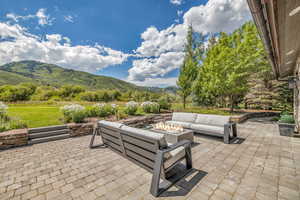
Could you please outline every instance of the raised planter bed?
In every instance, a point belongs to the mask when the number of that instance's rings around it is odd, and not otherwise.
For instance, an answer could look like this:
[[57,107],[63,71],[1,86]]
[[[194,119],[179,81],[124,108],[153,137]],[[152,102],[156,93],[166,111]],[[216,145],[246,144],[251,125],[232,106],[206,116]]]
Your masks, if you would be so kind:
[[78,124],[72,123],[68,124],[67,125],[70,131],[69,133],[71,137],[81,136],[88,135],[93,133],[94,123],[80,123]]
[[13,147],[23,146],[28,144],[28,133],[27,129],[17,129],[15,130],[6,131],[1,133],[0,134],[0,149],[5,149]]
[[281,136],[287,136],[292,137],[294,136],[295,124],[282,123],[278,122],[279,130]]

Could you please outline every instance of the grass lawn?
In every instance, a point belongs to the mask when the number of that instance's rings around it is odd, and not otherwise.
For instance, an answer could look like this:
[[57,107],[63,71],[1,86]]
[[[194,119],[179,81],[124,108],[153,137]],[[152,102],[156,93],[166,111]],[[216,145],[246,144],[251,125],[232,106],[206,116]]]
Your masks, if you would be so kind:
[[180,103],[176,103],[172,104],[172,109],[173,111],[184,112],[188,112],[204,114],[208,114],[225,115],[231,115],[233,114],[228,111],[221,110],[214,108],[208,108],[196,106],[193,106],[189,104],[187,104],[185,109],[184,109],[182,104]]
[[[44,126],[59,125],[64,123],[61,120],[63,117],[60,111],[60,107],[66,104],[70,104],[70,102],[59,102],[55,105],[50,105],[45,102],[33,103],[23,103],[9,104],[8,115],[22,120],[27,123],[29,128],[42,127]],[[176,103],[172,105],[172,111],[190,112],[206,114],[231,115],[228,111],[225,111],[212,108],[205,108],[201,107],[193,106],[189,104],[186,109],[183,109],[182,104]],[[88,107],[94,104],[94,103],[81,102],[79,103],[85,106]],[[144,115],[145,113],[139,108],[137,115]],[[114,102],[123,107],[124,102]],[[73,102],[78,103],[80,102]]]
[[59,125],[63,123],[59,120],[63,117],[59,109],[59,106],[43,105],[33,105],[19,104],[17,105],[9,105],[8,114],[9,116],[18,118],[25,121],[28,125],[29,128],[41,127],[46,126],[55,125]]

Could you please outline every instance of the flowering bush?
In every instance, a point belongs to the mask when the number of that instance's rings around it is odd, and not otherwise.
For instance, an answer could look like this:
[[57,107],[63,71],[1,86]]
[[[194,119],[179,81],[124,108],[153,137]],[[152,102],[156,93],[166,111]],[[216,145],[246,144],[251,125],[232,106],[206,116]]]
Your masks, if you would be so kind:
[[7,113],[8,106],[2,102],[0,102],[0,118],[5,118]]
[[147,102],[143,102],[141,105],[142,108],[144,112],[149,113],[158,113],[159,111],[160,106],[159,104],[154,102],[146,101]]
[[111,107],[111,114],[116,114],[118,110],[118,105],[116,104],[112,104],[110,105]]
[[61,107],[62,114],[63,112],[65,122],[72,122],[79,123],[83,122],[85,117],[86,117],[85,107],[82,106],[77,104],[70,104],[72,105],[68,105]]
[[131,101],[127,103],[126,104],[124,112],[129,115],[134,115],[137,111],[138,107],[138,103],[134,102],[135,101]]
[[88,112],[89,117],[105,117],[114,114],[116,114],[118,108],[116,104],[112,104],[98,103],[91,107]]

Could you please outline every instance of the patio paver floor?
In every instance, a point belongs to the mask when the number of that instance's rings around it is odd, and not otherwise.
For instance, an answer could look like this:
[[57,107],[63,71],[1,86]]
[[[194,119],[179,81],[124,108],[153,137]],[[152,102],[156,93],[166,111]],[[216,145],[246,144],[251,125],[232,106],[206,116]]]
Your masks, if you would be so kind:
[[[108,149],[88,149],[90,136],[81,137],[68,139],[12,149],[0,152],[0,200],[13,199],[30,199],[34,200],[43,199],[67,200],[78,199],[86,200],[101,199],[156,199],[149,194],[151,174],[119,155]],[[296,200],[300,199],[300,138],[292,138],[280,136],[276,124],[249,121],[238,125],[238,137],[245,140],[240,144],[225,145],[221,140],[217,140],[210,137],[195,136],[195,142],[199,143],[192,150],[194,168],[206,173],[188,193],[183,196],[176,192],[177,188],[173,187],[159,199],[191,199],[204,200],[209,199],[242,200],[246,199],[271,200]]]

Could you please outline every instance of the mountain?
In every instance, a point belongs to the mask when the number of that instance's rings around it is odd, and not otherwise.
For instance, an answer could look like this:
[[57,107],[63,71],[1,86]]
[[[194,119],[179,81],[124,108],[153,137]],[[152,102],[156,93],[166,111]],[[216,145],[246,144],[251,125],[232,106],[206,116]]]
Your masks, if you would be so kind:
[[89,89],[118,89],[123,91],[128,90],[141,90],[145,88],[114,78],[105,76],[96,75],[84,72],[68,69],[63,68],[56,65],[38,62],[36,61],[21,61],[19,62],[14,62],[0,66],[0,85],[9,84],[16,84],[26,82],[32,82],[45,85],[60,86],[68,84],[75,85],[79,85],[84,86]]

